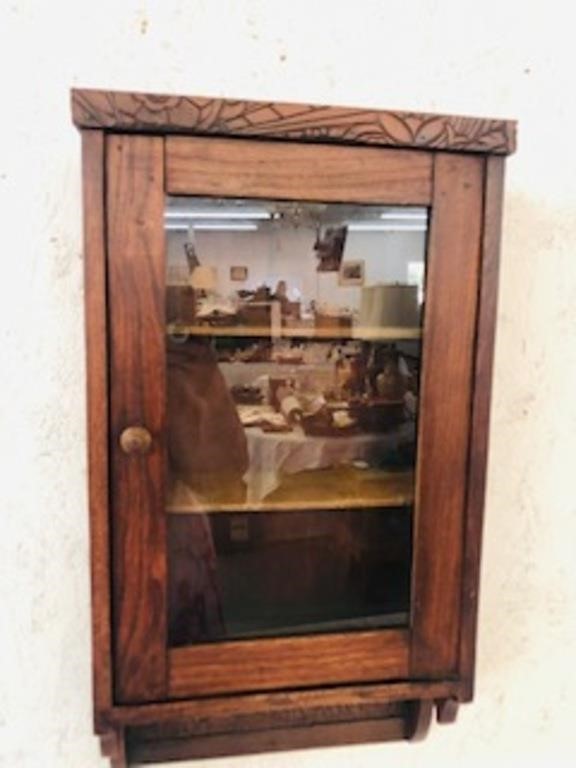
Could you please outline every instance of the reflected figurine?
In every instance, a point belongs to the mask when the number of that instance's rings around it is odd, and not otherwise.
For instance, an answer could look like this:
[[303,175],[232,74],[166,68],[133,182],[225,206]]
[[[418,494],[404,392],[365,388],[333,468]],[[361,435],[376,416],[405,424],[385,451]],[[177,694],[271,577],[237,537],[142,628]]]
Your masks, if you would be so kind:
[[272,298],[280,303],[281,313],[284,316],[290,314],[291,304],[287,294],[287,283],[283,280],[278,281],[278,282]]

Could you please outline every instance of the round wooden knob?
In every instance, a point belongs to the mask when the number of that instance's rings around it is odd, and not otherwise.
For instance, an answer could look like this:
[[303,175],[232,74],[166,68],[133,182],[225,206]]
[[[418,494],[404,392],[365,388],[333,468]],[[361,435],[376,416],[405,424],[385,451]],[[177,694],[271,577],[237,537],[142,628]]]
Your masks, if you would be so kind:
[[122,449],[126,454],[145,454],[150,450],[152,443],[152,437],[150,433],[146,428],[138,426],[134,426],[124,429],[121,434],[119,442]]

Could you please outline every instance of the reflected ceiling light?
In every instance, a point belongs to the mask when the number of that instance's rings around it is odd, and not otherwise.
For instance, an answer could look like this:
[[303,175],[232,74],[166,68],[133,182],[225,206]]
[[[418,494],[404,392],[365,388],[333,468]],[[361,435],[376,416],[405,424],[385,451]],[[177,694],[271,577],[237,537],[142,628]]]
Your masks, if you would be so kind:
[[356,222],[348,225],[348,231],[353,232],[400,232],[404,231],[425,232],[427,228],[425,223],[419,224],[415,222],[412,224],[407,223],[405,224],[381,223],[377,222]]
[[258,225],[254,223],[235,222],[225,223],[227,222],[200,223],[190,226],[184,223],[179,223],[165,222],[164,227],[165,231],[180,231],[189,233],[192,229],[192,238],[194,232],[203,231],[254,231],[258,230]]
[[421,221],[427,221],[427,212],[425,211],[420,212],[412,211],[400,211],[396,212],[388,211],[390,212],[385,212],[380,215],[380,219],[391,220],[389,219],[396,220]]
[[234,223],[218,223],[209,223],[195,224],[193,227],[194,231],[254,231],[258,230],[258,225],[253,223],[240,223],[242,222]]
[[247,220],[267,220],[271,218],[271,214],[266,211],[258,210],[229,210],[207,211],[198,211],[169,209],[164,213],[165,219],[193,219],[207,220],[211,219],[224,220],[236,219]]

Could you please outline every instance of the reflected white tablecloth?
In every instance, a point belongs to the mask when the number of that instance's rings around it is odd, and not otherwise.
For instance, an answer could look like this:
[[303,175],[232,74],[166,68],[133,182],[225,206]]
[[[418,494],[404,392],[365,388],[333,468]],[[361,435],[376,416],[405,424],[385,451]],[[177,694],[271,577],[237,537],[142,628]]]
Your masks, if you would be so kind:
[[244,478],[247,484],[247,501],[257,503],[281,485],[282,474],[292,474],[306,470],[321,469],[361,460],[372,463],[382,458],[383,453],[394,450],[400,442],[406,441],[413,435],[414,423],[407,423],[390,432],[381,434],[362,434],[343,437],[307,437],[300,427],[289,433],[265,433],[259,428],[249,428],[245,430],[248,444],[250,466]]

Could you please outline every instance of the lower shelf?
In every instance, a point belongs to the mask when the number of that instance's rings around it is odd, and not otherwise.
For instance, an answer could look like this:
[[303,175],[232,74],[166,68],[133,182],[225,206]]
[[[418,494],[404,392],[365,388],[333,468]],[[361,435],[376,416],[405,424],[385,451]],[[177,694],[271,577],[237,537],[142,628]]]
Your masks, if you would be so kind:
[[459,681],[402,682],[359,686],[340,686],[303,691],[279,691],[257,694],[195,699],[130,706],[115,707],[107,714],[105,727],[100,731],[103,753],[110,757],[112,768],[116,768],[161,762],[287,750],[403,740],[415,741],[424,737],[430,725],[434,708],[438,708],[438,722],[449,722],[445,715],[447,708],[455,717],[461,688]]
[[257,638],[305,635],[315,633],[344,632],[358,630],[380,629],[390,627],[404,627],[409,625],[409,614],[406,610],[393,613],[387,613],[351,618],[336,619],[332,621],[327,620],[305,624],[294,624],[289,627],[277,627],[266,629],[252,629],[244,623],[239,622],[235,625],[230,626],[230,635],[236,640]]
[[410,737],[412,726],[412,717],[406,705],[395,704],[390,706],[390,716],[381,719],[343,723],[315,724],[304,727],[274,729],[249,733],[218,734],[200,737],[183,735],[176,729],[166,728],[162,738],[155,729],[152,736],[146,728],[129,729],[126,739],[128,765],[134,765],[175,760],[184,760],[279,751],[406,739]]

